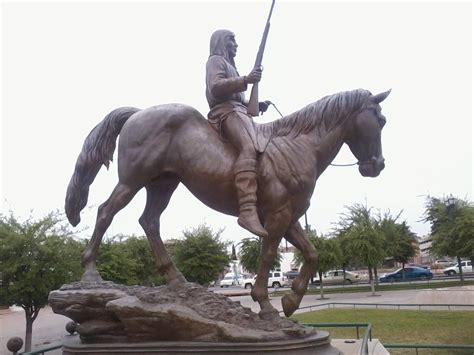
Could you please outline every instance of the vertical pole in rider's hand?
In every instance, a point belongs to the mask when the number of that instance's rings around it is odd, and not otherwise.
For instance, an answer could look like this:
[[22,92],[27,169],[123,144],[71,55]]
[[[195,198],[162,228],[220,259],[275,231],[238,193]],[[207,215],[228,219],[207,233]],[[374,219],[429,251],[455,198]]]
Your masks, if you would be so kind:
[[[262,66],[263,54],[265,49],[266,41],[268,36],[270,25],[270,20],[275,2],[275,0],[272,0],[272,4],[270,10],[261,41],[259,48],[254,66],[254,69],[260,69],[261,71]],[[253,85],[249,101],[247,108],[247,113],[253,117],[258,116],[259,112],[258,91],[258,82]]]

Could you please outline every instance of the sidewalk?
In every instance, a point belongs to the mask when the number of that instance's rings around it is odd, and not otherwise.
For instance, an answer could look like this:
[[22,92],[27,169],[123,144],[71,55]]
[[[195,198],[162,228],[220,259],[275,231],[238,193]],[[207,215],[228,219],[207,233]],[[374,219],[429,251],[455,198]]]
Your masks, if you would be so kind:
[[[65,325],[72,320],[61,315],[54,314],[50,308],[46,307],[40,311],[37,318],[33,324],[33,328],[32,349],[43,348],[57,344],[61,342],[64,335],[66,335]],[[25,315],[23,310],[19,311],[3,311],[0,314],[0,355],[12,354],[7,349],[6,345],[8,340],[12,337],[19,337],[25,340]]]

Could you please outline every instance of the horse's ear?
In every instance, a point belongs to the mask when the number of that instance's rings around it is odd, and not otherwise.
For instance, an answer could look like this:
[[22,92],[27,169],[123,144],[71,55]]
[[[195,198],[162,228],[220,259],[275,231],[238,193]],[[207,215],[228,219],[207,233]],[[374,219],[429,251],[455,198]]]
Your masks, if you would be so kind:
[[388,90],[388,91],[372,96],[372,101],[377,104],[381,103],[383,101],[387,98],[391,91],[391,89]]

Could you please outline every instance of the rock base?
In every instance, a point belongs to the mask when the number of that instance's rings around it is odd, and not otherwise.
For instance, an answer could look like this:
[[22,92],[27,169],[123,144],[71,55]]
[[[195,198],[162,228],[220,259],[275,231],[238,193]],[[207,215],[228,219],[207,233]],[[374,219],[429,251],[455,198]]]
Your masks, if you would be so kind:
[[54,312],[69,317],[78,324],[76,329],[83,344],[120,344],[117,351],[128,343],[163,342],[179,342],[179,346],[188,342],[202,343],[203,347],[214,348],[219,344],[239,343],[239,347],[250,342],[258,349],[261,343],[288,341],[305,343],[309,339],[329,342],[327,335],[318,336],[316,329],[303,326],[291,320],[279,317],[277,313],[272,314],[269,320],[262,320],[256,313],[223,295],[211,292],[198,284],[187,283],[176,286],[143,287],[133,286],[129,287],[108,282],[92,283],[88,281],[65,285],[60,289],[50,293],[49,302]]

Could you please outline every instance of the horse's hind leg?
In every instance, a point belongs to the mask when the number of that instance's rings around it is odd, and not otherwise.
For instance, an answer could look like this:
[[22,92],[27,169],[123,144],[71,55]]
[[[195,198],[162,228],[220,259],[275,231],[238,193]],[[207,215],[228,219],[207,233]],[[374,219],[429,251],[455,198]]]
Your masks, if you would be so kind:
[[159,230],[160,224],[159,220],[160,216],[167,206],[172,194],[180,182],[176,178],[170,177],[166,177],[158,180],[146,186],[147,194],[147,200],[145,209],[139,221],[150,243],[153,253],[155,257],[158,270],[165,277],[167,284],[172,285],[186,282],[186,280],[179,270],[175,266],[166,249],[161,239]]
[[139,189],[136,186],[132,187],[118,182],[109,198],[101,205],[99,206],[97,216],[96,222],[92,236],[82,257],[82,263],[85,268],[85,272],[82,277],[82,281],[90,281],[97,282],[102,280],[96,268],[96,262],[99,249],[102,238],[105,232],[110,225],[115,215],[131,201]]
[[314,270],[314,267],[317,260],[317,254],[316,250],[304,232],[299,222],[297,222],[289,228],[286,234],[286,239],[298,249],[302,252],[304,261],[299,274],[293,282],[291,286],[293,293],[287,294],[282,298],[282,305],[285,315],[288,317],[293,314],[296,309],[298,309],[302,299],[306,292],[308,283]]

